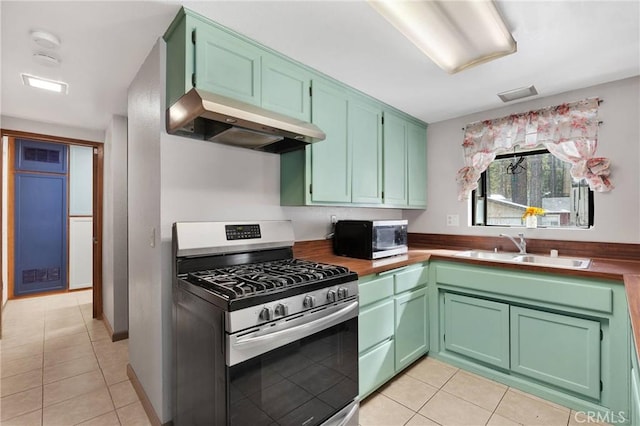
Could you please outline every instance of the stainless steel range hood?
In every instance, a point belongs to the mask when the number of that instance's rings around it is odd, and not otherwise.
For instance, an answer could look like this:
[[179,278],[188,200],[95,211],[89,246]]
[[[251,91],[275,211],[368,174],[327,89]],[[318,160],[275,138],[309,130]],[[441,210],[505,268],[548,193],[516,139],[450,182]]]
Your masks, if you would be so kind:
[[193,88],[179,99],[167,110],[167,133],[275,153],[283,153],[302,148],[307,144],[323,140],[327,137],[324,132],[313,124],[299,120],[233,99]]

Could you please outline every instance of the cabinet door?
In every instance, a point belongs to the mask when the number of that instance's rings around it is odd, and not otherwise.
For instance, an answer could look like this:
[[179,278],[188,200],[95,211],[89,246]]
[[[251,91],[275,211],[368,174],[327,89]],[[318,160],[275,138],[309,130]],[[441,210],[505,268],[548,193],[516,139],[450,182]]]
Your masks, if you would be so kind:
[[629,329],[631,340],[631,369],[630,373],[631,381],[631,402],[629,416],[631,420],[631,425],[640,425],[640,372],[638,368],[638,356],[635,349],[635,342],[632,329]]
[[427,177],[426,172],[426,129],[410,122],[408,134],[408,202],[411,207],[426,207],[426,189],[427,191],[426,181]]
[[311,117],[310,110],[310,76],[308,72],[294,64],[273,55],[265,54],[262,58],[262,71],[261,75],[262,97],[262,107],[304,121],[310,121]]
[[359,100],[352,100],[349,105],[349,141],[352,146],[353,154],[352,187],[352,202],[357,203],[380,204],[382,200],[382,111],[377,105]]
[[195,87],[208,91],[220,94],[238,100],[260,106],[260,91],[261,52],[258,48],[231,35],[224,31],[202,23],[196,27],[195,60]]
[[399,117],[391,113],[386,112],[384,116],[383,137],[383,163],[384,177],[383,181],[384,195],[384,204],[395,205],[407,205],[407,199],[408,195],[407,186],[407,134],[408,130],[406,121]]
[[394,301],[392,299],[383,303],[363,309],[359,312],[358,325],[359,329],[358,336],[359,341],[358,346],[359,353],[365,352],[374,346],[394,336]]
[[600,326],[599,322],[518,307],[511,307],[511,369],[515,372],[596,399],[600,398]]
[[347,136],[347,121],[348,103],[347,94],[338,87],[315,79],[312,83],[313,88],[312,105],[312,122],[322,129],[326,134],[326,140],[311,144],[311,202],[351,202],[351,154]]
[[640,385],[638,376],[639,372],[635,368],[631,368],[631,405],[630,409],[631,415],[631,425],[640,425]]
[[359,357],[359,396],[361,400],[381,385],[395,375],[394,364],[394,341],[390,340]]
[[445,322],[444,327],[444,345],[446,349],[486,363],[506,369],[509,369],[509,305],[501,303],[454,294],[446,293],[444,299]]
[[426,288],[421,289],[395,298],[395,365],[396,371],[401,370],[428,351],[429,347],[427,303],[427,297]]

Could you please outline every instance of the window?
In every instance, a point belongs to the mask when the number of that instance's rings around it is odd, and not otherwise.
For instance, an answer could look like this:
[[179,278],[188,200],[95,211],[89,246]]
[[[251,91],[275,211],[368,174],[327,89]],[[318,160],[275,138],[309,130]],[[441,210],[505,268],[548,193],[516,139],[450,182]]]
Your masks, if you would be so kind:
[[523,216],[527,207],[538,207],[544,209],[545,214],[538,218],[538,227],[569,228],[588,228],[593,225],[594,208],[593,201],[593,193],[584,179],[577,181],[571,177],[570,172],[572,165],[557,158],[544,148],[533,151],[499,155],[480,176],[478,187],[472,194],[472,210],[473,226],[524,226]]

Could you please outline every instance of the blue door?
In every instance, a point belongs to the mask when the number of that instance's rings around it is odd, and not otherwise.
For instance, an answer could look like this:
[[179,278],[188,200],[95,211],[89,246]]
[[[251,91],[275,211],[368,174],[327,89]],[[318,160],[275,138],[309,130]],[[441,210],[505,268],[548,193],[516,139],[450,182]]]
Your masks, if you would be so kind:
[[14,201],[15,244],[14,251],[14,294],[18,296],[55,290],[66,289],[67,243],[67,149],[65,145],[45,143],[26,140],[16,140],[16,163]]

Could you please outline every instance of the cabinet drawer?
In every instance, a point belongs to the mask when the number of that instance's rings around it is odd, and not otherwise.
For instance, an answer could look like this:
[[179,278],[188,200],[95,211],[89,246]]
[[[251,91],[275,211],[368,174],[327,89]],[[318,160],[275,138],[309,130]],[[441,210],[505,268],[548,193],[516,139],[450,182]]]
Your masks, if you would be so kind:
[[428,278],[428,267],[424,266],[416,269],[413,269],[395,274],[395,292],[396,294],[422,286],[427,284]]
[[362,310],[359,315],[358,321],[359,331],[358,329],[359,352],[361,353],[394,335],[394,301],[390,300],[381,304]]
[[518,307],[511,307],[511,369],[515,372],[596,399],[600,398],[600,322]]
[[501,303],[454,294],[446,293],[444,308],[445,312],[444,345],[446,349],[486,363],[506,369],[509,369],[509,305]]
[[364,355],[359,358],[359,395],[361,399],[369,394],[382,384],[391,378],[395,374],[394,365],[394,341],[390,340]]
[[358,290],[359,292],[359,300],[360,306],[365,306],[380,300],[393,296],[394,292],[394,286],[393,275],[390,275],[364,283],[359,284]]

